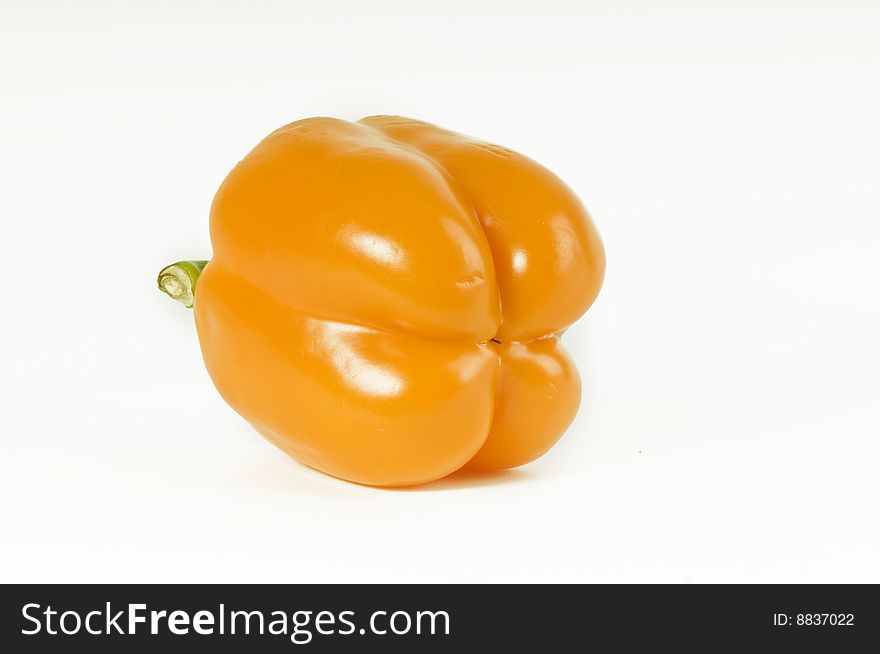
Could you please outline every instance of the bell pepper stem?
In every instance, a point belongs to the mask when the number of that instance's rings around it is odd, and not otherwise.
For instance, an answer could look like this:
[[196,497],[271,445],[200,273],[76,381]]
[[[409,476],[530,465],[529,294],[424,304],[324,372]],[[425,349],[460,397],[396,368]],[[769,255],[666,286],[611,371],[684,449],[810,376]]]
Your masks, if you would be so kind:
[[160,290],[190,309],[193,305],[195,288],[200,274],[208,262],[196,260],[194,261],[180,261],[167,266],[161,270],[158,276],[158,286]]

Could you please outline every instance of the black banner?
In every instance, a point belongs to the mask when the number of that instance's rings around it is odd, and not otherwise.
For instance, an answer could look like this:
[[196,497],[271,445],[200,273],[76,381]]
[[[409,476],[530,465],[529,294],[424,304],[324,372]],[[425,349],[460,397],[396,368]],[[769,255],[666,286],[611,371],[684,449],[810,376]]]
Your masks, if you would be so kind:
[[817,585],[764,586],[758,585],[627,586],[607,585],[497,585],[491,586],[429,585],[9,585],[0,587],[0,652],[54,652],[76,648],[91,652],[149,651],[276,652],[334,652],[345,651],[436,652],[483,644],[515,651],[569,651],[612,643],[614,652],[636,645],[712,652],[720,646],[786,650],[865,651],[880,644],[880,598],[877,586]]

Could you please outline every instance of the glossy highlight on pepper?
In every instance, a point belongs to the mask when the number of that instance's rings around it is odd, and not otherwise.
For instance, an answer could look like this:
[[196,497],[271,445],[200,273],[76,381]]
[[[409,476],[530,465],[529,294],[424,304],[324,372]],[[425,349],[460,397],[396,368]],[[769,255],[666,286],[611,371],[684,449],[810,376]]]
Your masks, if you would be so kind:
[[550,171],[520,154],[424,122],[393,116],[373,116],[354,123],[327,117],[300,120],[272,132],[231,171],[216,194],[211,210],[210,229],[214,254],[210,262],[180,262],[161,270],[159,288],[181,302],[192,302],[203,357],[212,380],[225,400],[266,438],[299,461],[342,479],[375,486],[405,486],[431,482],[463,467],[490,470],[520,466],[541,456],[560,438],[578,411],[581,389],[576,368],[559,341],[564,330],[591,306],[601,287],[605,266],[604,248],[588,214],[576,195]]

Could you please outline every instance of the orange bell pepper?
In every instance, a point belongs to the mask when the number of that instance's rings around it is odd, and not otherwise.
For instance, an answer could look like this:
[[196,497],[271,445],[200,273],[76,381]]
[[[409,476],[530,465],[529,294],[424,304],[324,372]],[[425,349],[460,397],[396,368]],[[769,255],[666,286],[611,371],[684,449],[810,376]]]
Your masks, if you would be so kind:
[[578,373],[559,341],[562,332],[589,308],[599,292],[606,264],[602,244],[587,212],[572,191],[546,168],[515,152],[425,123],[399,117],[373,116],[354,123],[330,118],[297,120],[271,133],[232,170],[216,194],[209,217],[213,260],[173,264],[160,273],[159,288],[193,308],[202,352],[210,376],[225,400],[271,442],[301,462],[342,479],[377,486],[412,486],[441,478],[462,467],[489,470],[519,466],[538,458],[558,440],[574,417],[581,398]]

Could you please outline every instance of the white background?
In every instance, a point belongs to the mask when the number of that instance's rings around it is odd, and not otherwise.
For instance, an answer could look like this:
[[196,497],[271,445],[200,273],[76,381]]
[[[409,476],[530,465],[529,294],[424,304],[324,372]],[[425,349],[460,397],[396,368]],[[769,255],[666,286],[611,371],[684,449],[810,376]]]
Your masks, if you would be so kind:
[[[880,6],[875,2],[348,2],[3,2],[0,11],[0,251],[3,273],[0,333],[0,581],[371,581],[880,582],[878,509],[880,448]],[[550,454],[524,469],[483,477],[456,477],[418,490],[382,491],[343,483],[302,467],[266,443],[218,397],[202,365],[191,314],[155,289],[155,273],[167,262],[210,255],[206,216],[215,190],[229,169],[267,132],[310,114],[355,119],[376,112],[421,118],[520,150],[558,172],[586,201],[605,239],[609,262],[606,284],[596,305],[566,336],[585,383],[585,400],[573,428]]]

